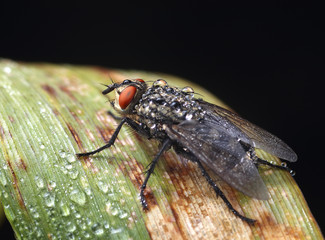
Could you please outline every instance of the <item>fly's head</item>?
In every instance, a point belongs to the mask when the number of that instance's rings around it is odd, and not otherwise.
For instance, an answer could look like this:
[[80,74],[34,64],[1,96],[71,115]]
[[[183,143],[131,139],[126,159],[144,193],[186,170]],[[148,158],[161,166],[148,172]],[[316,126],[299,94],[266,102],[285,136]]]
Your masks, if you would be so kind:
[[130,114],[134,108],[134,107],[139,101],[146,90],[147,88],[147,84],[141,79],[127,79],[120,83],[115,83],[108,85],[106,85],[107,89],[105,89],[101,94],[105,95],[115,90],[115,96],[116,94],[115,101],[111,102],[114,108],[122,114]]

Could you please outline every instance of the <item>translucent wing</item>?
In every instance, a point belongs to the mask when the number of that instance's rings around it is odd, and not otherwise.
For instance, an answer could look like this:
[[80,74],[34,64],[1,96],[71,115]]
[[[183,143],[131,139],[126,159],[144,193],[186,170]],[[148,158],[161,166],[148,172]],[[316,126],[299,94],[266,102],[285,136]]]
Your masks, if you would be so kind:
[[183,147],[189,150],[193,154],[202,162],[216,173],[223,180],[236,189],[251,197],[264,200],[268,199],[268,192],[259,174],[257,169],[237,139],[229,134],[226,129],[208,121],[196,122],[198,121],[185,121],[177,125],[173,125],[166,128],[166,132],[171,139],[178,142]]
[[283,159],[293,162],[297,161],[297,156],[295,152],[285,143],[282,140],[270,133],[242,118],[236,114],[230,111],[223,108],[201,100],[200,104],[207,112],[207,117],[210,121],[214,122],[219,121],[229,122],[229,121],[249,137],[249,141],[245,138],[241,138],[242,141],[247,143],[253,146],[261,149],[271,154]]

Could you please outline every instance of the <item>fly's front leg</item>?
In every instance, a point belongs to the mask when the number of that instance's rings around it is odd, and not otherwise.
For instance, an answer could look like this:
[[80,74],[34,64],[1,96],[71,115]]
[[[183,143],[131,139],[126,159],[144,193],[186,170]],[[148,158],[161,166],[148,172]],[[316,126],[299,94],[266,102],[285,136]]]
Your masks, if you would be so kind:
[[113,112],[109,111],[107,111],[107,114],[113,118],[114,120],[118,120],[119,121],[123,120],[123,117],[116,116]]
[[[142,127],[143,126],[134,121],[130,119],[128,119],[130,120],[126,123],[130,126],[137,132],[144,136],[148,138],[148,139],[151,138],[150,132]],[[123,120],[123,118],[115,115],[115,114],[110,111],[107,111],[108,116],[109,115],[116,120],[120,120],[119,121]]]
[[114,143],[124,123],[126,123],[132,127],[133,128],[140,128],[139,124],[138,124],[131,119],[126,117],[124,117],[119,124],[108,143],[101,147],[93,151],[84,153],[80,153],[76,154],[78,158],[79,157],[83,157],[92,155],[102,151],[107,148],[111,147]]

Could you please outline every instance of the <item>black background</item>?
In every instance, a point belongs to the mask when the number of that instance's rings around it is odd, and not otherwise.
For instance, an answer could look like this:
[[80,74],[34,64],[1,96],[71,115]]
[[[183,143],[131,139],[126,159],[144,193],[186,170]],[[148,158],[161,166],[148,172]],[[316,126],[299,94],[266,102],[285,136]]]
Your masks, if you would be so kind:
[[[130,3],[123,1],[118,3],[108,1],[103,5],[90,0],[84,4],[78,1],[61,4],[57,1],[52,5],[45,1],[32,4],[24,2],[7,4],[2,3],[0,18],[0,57],[8,58],[13,60],[96,65],[107,67],[129,68],[169,73],[187,78],[207,88],[241,115],[285,140],[298,154],[298,162],[290,165],[297,173],[295,178],[304,194],[313,214],[321,227],[325,222],[324,208],[322,202],[324,187],[324,159],[323,155],[324,139],[323,95],[324,47],[324,31],[321,7],[310,3],[286,3],[240,4],[236,3],[220,4],[215,1],[169,1],[142,2],[134,1]],[[9,227],[7,222],[4,230]]]

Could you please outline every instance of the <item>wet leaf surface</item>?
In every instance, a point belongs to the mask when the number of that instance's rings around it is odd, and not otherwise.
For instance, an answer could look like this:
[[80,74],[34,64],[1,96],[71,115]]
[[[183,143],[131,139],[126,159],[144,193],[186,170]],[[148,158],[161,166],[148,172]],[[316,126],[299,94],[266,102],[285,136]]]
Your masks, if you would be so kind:
[[[101,94],[103,87],[100,83],[108,84],[110,76],[118,82],[127,78],[142,78],[146,80],[166,79],[169,84],[182,87],[190,85],[208,101],[223,105],[207,91],[174,76],[136,71],[111,70],[94,67],[42,64],[20,64],[3,59],[0,63],[0,100],[2,104],[0,111],[0,198],[6,215],[19,239],[25,239],[170,239],[322,239],[321,233],[295,181],[288,173],[266,168],[260,171],[271,196],[269,201],[260,201],[249,198],[231,188],[214,176],[214,178],[236,209],[248,216],[257,220],[255,225],[251,226],[232,215],[221,200],[216,198],[195,164],[179,157],[172,151],[165,153],[148,184],[146,191],[149,207],[149,211],[142,211],[139,200],[139,188],[144,179],[143,173],[158,149],[158,142],[146,140],[127,127],[123,127],[118,139],[113,147],[95,156],[79,160],[75,157],[75,153],[89,151],[102,146],[110,137],[118,123],[105,113],[113,108]],[[260,151],[258,156],[278,163],[277,158]]]

